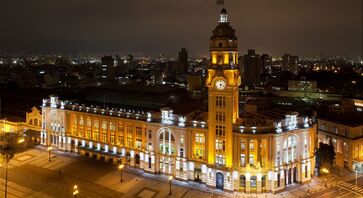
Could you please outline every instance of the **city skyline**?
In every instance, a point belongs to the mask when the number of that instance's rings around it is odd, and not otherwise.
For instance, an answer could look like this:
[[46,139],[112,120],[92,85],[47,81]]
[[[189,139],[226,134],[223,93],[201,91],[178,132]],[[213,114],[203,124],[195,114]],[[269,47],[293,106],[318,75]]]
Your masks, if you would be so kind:
[[[55,1],[51,3],[38,0],[30,2],[11,1],[1,3],[0,22],[5,25],[0,35],[0,53],[73,53],[77,52],[88,53],[132,53],[137,55],[176,54],[181,47],[186,47],[192,56],[208,55],[208,39],[204,36],[210,34],[210,30],[215,24],[216,18],[210,18],[221,10],[214,1],[202,1],[174,2],[160,1],[146,2],[141,0],[120,2],[111,0],[105,2],[80,0],[71,2]],[[301,56],[362,56],[362,8],[360,0],[352,0],[348,2],[323,0],[315,1],[289,1],[283,0],[271,2],[262,0],[251,2],[236,2],[226,1],[226,7],[230,12],[230,22],[236,30],[236,35],[239,39],[240,54],[245,54],[247,50],[253,48],[259,53],[268,53],[277,57],[287,53],[295,54]]]

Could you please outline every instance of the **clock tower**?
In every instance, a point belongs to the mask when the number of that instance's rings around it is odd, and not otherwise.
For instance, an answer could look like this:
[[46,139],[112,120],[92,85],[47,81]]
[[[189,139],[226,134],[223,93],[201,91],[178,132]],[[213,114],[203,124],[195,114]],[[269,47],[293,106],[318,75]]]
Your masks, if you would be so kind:
[[208,76],[206,82],[208,89],[208,163],[228,167],[232,167],[233,145],[233,126],[239,115],[238,109],[239,99],[238,88],[240,84],[240,74],[238,68],[238,57],[237,38],[235,35],[235,30],[229,25],[227,11],[223,8],[221,11],[217,27],[213,30],[213,34],[210,39],[210,64],[208,70]]

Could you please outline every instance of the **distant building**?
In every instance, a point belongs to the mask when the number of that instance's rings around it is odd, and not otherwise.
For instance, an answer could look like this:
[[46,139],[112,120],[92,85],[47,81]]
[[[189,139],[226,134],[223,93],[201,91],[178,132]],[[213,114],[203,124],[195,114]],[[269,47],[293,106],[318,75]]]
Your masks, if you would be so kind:
[[188,53],[185,48],[181,48],[181,52],[180,50],[178,58],[179,64],[181,66],[179,66],[181,70],[183,73],[187,73],[189,68],[188,67]]
[[110,76],[112,70],[114,66],[114,58],[111,56],[104,56],[103,58],[102,56],[101,63],[101,71],[99,73],[101,79],[108,79],[112,76]]
[[315,81],[307,81],[293,80],[289,80],[288,83],[288,91],[292,91],[307,92],[317,92],[318,90],[317,86],[317,82]]
[[130,53],[127,57],[127,65],[128,71],[133,70],[135,69],[135,65],[134,58]]
[[356,171],[363,173],[363,113],[341,113],[339,114],[335,114],[323,115],[319,116],[318,125],[318,141],[328,144],[332,143],[334,147],[336,154],[335,164],[339,167],[345,168],[351,171]]
[[270,55],[266,54],[262,54],[261,58],[261,62],[263,70],[264,73],[268,74],[272,74],[272,57]]
[[243,57],[243,61],[244,75],[245,83],[250,86],[259,84],[261,81],[261,71],[262,65],[261,56],[256,54],[255,52],[256,51],[252,49],[247,51],[249,52]]
[[286,54],[282,56],[282,61],[281,65],[282,67],[282,71],[288,71],[294,74],[297,74],[298,72],[298,56],[294,56],[287,54]]

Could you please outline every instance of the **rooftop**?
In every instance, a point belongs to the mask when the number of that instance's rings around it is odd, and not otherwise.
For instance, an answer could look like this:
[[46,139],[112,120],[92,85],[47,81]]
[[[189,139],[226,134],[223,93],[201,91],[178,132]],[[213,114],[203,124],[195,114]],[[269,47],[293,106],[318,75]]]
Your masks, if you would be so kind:
[[338,124],[353,127],[355,127],[363,125],[363,113],[358,113],[352,112],[354,113],[341,113],[339,114],[335,113],[331,113],[323,114],[319,115],[318,119],[329,121]]

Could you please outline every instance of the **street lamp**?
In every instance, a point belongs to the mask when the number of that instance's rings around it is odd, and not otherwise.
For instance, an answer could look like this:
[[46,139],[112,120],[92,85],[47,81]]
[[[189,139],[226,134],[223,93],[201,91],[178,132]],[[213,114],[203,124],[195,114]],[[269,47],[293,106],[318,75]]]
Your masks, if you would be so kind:
[[24,138],[22,138],[18,140],[18,144],[20,144],[24,142]]
[[122,176],[122,170],[124,167],[123,163],[122,165],[121,163],[118,167],[118,168],[120,171],[120,175],[121,177],[120,182],[122,182],[123,181]]
[[329,170],[325,168],[323,168],[322,171],[324,173],[329,173]]
[[49,153],[49,162],[51,162],[51,153],[52,147],[50,145],[47,149]]
[[356,175],[356,186],[359,186],[357,184],[358,172],[357,167],[355,171]]
[[169,194],[171,197],[171,187],[173,176],[169,176]]
[[79,193],[78,188],[78,187],[79,186],[75,185],[74,184],[73,191],[74,198],[76,198],[78,193]]

